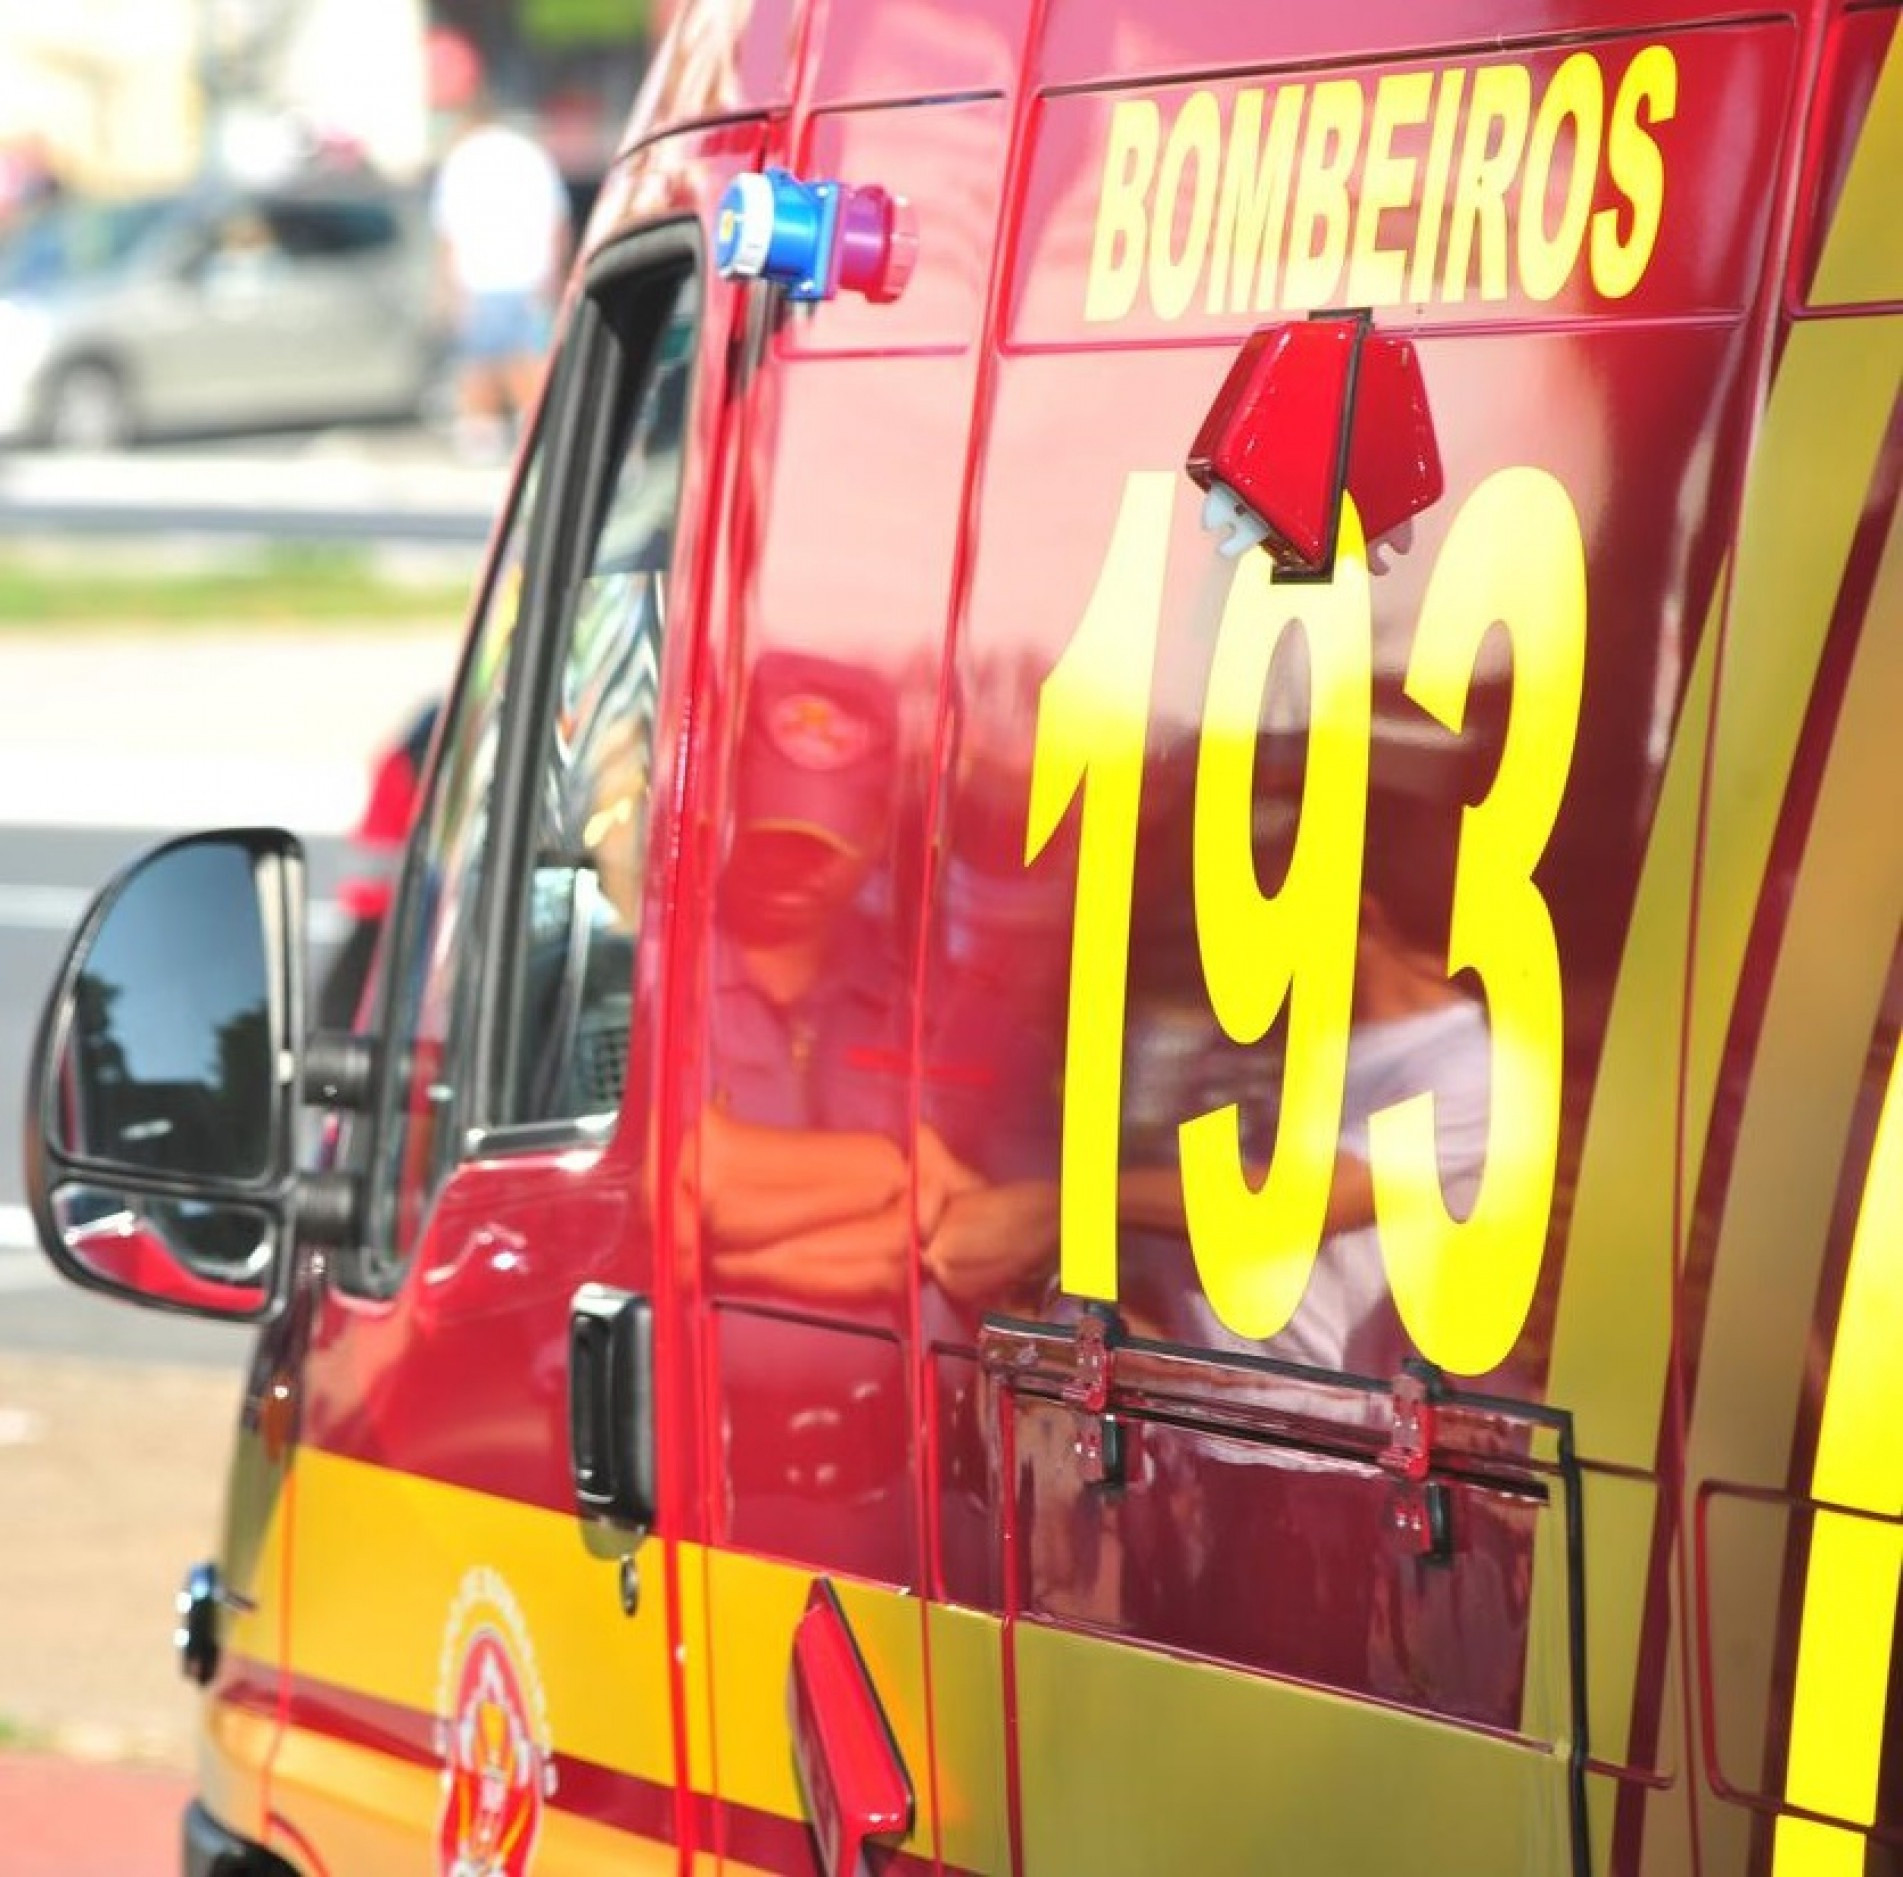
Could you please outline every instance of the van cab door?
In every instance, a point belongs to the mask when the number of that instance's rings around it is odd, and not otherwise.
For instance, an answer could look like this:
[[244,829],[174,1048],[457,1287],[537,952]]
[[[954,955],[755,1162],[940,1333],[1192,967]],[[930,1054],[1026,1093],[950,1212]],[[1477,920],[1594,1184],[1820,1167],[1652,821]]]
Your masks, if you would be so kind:
[[[718,523],[725,362],[734,301],[706,264],[707,207],[754,149],[745,125],[684,138],[608,182],[629,209],[624,232],[598,246],[572,298],[548,393],[526,446],[437,742],[375,993],[374,1064],[359,1109],[341,1118],[340,1164],[359,1184],[356,1231],[305,1269],[299,1315],[288,1704],[272,1787],[276,1849],[303,1869],[495,1869],[673,1868],[688,1843],[675,1568],[682,1405],[668,1391],[667,1182],[657,1177],[666,962],[705,552]],[[665,172],[665,188],[648,190],[641,163]]]
[[[837,1789],[818,1737],[853,1711],[844,1682],[814,1692],[786,1750],[796,1632],[836,1595],[868,1695],[883,1714],[912,1792],[897,1832],[907,1856],[930,1859],[939,1833],[929,1666],[938,1616],[921,1380],[937,1323],[921,1312],[916,1215],[936,1211],[957,1149],[917,1117],[918,1089],[961,1073],[955,1047],[917,1058],[919,906],[932,863],[930,815],[941,751],[940,680],[957,589],[960,525],[989,259],[1002,191],[1010,109],[997,88],[1015,55],[1014,5],[986,4],[961,26],[960,85],[945,80],[945,35],[919,35],[939,98],[910,103],[919,75],[884,62],[915,19],[879,4],[834,7],[814,88],[821,98],[774,163],[905,199],[918,218],[917,263],[896,299],[838,298],[802,307],[757,287],[744,437],[736,452],[735,588],[704,689],[704,886],[686,898],[697,940],[676,978],[686,1163],[698,1169],[698,1207],[679,1240],[698,1290],[689,1322],[701,1373],[707,1724],[724,1855],[775,1872],[840,1867]],[[1000,1844],[997,1815],[961,1807],[947,1857],[969,1869]],[[1000,1710],[983,1696],[965,1722],[994,1740]]]
[[[951,1199],[924,1256],[969,1327],[934,1353],[940,1538],[970,1601],[997,1610],[1014,1869],[1453,1869],[1509,1873],[1629,1868],[1630,1834],[1682,1800],[1684,1709],[1658,1620],[1669,1605],[1674,1222],[1690,1210],[1674,1151],[1696,793],[1730,482],[1750,417],[1756,303],[1773,227],[1760,187],[1791,104],[1789,22],[1631,33],[1589,5],[1544,20],[1563,39],[1477,51],[1454,9],[1339,13],[1148,7],[1140,30],[1085,0],[1045,8],[986,404],[970,585],[956,648],[925,1011],[1003,1065],[964,1166],[1018,1165]],[[1434,441],[1426,451],[1368,362],[1326,419],[1330,557],[1291,579],[1212,514],[1184,465],[1252,331],[1347,307],[1419,374]],[[1254,442],[1271,477],[1312,437],[1271,397]]]

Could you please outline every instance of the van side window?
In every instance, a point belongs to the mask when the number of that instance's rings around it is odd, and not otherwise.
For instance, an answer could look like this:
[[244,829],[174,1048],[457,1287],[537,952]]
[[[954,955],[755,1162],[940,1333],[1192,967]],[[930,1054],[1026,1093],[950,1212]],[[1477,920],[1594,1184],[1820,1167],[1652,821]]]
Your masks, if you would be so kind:
[[477,1018],[481,952],[478,925],[493,808],[492,799],[539,465],[531,460],[439,738],[441,754],[413,842],[394,945],[385,962],[390,1072],[375,1144],[364,1277],[377,1288],[394,1276],[412,1251],[436,1188],[459,1157]]
[[614,1114],[626,1080],[635,950],[640,930],[668,572],[679,502],[687,393],[700,315],[700,284],[684,271],[671,278],[648,278],[630,299],[604,306],[608,382],[619,382],[597,459],[602,467],[563,598],[564,634],[543,740],[520,946],[506,1112],[512,1122],[537,1123]]

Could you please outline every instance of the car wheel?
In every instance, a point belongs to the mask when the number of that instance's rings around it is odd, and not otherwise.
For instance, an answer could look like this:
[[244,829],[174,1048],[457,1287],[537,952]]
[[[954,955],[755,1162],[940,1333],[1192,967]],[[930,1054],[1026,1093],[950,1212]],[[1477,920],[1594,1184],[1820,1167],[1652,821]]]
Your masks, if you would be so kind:
[[49,390],[44,403],[42,429],[46,442],[55,448],[71,450],[109,450],[128,444],[136,434],[135,415],[126,383],[118,370],[102,360],[83,360],[63,368]]

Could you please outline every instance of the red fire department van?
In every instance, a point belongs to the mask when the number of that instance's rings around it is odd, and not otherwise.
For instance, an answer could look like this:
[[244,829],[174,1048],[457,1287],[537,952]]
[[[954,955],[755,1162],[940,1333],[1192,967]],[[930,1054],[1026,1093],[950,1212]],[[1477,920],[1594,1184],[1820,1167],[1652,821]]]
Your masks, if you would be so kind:
[[1870,1873],[1903,1858],[1903,1358],[1903,844],[1894,827],[1903,696],[1903,32],[1894,0],[1721,10],[1577,0],[1510,12],[1435,0],[1309,8],[1087,0],[704,0],[672,29],[601,196],[437,734],[419,818],[359,1031],[306,1037],[302,863],[288,834],[240,829],[165,846],[101,895],[53,992],[34,1076],[29,1182],[46,1250],[78,1282],[259,1325],[220,1538],[181,1596],[180,1654],[205,1693],[192,1877],[646,1871]]

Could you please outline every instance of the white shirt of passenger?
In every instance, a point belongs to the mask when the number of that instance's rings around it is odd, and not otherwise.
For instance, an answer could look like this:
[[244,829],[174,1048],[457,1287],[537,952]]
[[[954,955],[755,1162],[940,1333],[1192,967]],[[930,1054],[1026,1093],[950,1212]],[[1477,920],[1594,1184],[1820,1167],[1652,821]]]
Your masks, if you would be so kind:
[[479,126],[452,146],[440,165],[433,193],[432,222],[446,247],[454,281],[467,294],[538,292],[548,285],[569,210],[560,172],[545,151],[531,138],[502,124]]
[[[1429,1089],[1435,1096],[1435,1137],[1443,1196],[1457,1218],[1468,1215],[1477,1195],[1486,1157],[1492,1056],[1485,1005],[1463,996],[1412,1014],[1355,1023],[1349,1034],[1339,1142],[1342,1151],[1365,1162],[1371,1158],[1369,1120],[1376,1111]],[[1290,1325],[1266,1343],[1242,1338],[1220,1323],[1203,1295],[1194,1299],[1195,1337],[1216,1349],[1242,1349],[1337,1372],[1350,1368],[1353,1333],[1390,1291],[1377,1226],[1345,1228],[1322,1241],[1305,1293]]]
[[[1490,1030],[1484,1005],[1464,996],[1412,1014],[1354,1024],[1349,1036],[1340,1147],[1364,1163],[1371,1161],[1370,1118],[1375,1112],[1427,1090],[1434,1095],[1435,1138],[1443,1198],[1455,1217],[1467,1217],[1477,1196],[1486,1158],[1492,1059]],[[1325,1368],[1347,1368],[1354,1331],[1390,1288],[1377,1226],[1371,1224],[1338,1232],[1323,1242],[1299,1311],[1274,1353]]]

